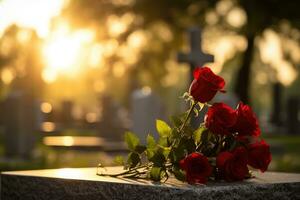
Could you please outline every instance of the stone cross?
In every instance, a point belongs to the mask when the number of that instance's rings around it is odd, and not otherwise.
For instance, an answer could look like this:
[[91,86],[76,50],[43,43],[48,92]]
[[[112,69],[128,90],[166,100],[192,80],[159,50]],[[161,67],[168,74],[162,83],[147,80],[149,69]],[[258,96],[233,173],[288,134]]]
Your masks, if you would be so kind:
[[189,34],[190,50],[190,51],[188,54],[180,52],[178,53],[177,58],[178,62],[180,62],[189,63],[191,68],[191,80],[193,80],[193,78],[192,74],[194,69],[198,66],[200,66],[200,67],[204,64],[208,62],[213,62],[214,60],[214,56],[209,54],[205,54],[202,50],[201,45],[201,32],[198,27],[193,27],[188,30]]

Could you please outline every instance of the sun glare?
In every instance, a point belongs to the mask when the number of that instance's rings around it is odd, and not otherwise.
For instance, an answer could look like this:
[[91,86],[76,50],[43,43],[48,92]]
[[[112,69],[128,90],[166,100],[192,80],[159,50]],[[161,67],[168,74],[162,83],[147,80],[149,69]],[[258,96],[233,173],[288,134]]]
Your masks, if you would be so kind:
[[73,75],[79,72],[79,69],[82,63],[82,59],[86,54],[85,48],[91,44],[93,40],[94,36],[94,32],[87,30],[79,30],[72,32],[68,31],[68,28],[65,26],[53,32],[53,33],[46,42],[43,49],[43,54],[45,59],[46,65],[43,75],[44,81],[51,82],[55,81],[58,75]]
[[8,26],[12,24],[17,24],[18,26],[35,29],[40,37],[46,37],[49,32],[50,23],[52,18],[59,15],[62,8],[66,5],[67,1],[61,0],[42,0],[44,1],[36,0],[4,0],[0,2],[0,36],[4,29]]

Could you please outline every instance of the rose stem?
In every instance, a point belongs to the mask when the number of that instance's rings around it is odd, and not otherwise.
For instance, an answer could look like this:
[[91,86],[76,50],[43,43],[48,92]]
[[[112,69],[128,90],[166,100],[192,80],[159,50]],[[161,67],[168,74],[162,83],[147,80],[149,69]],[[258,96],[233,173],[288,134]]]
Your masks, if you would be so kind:
[[194,102],[189,111],[188,114],[185,119],[181,127],[180,128],[179,132],[183,132],[182,131],[184,128],[187,122],[191,115],[193,110],[197,104],[197,102]]

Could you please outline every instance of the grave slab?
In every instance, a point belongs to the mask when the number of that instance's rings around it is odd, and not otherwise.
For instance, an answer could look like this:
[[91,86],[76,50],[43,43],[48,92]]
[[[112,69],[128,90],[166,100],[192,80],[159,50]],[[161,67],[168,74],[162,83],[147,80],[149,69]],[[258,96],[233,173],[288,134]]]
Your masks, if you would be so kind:
[[[190,185],[183,183],[171,178],[165,183],[156,183],[149,181],[143,180],[102,177],[96,175],[96,168],[76,168],[71,169],[61,169],[39,170],[26,171],[4,172],[1,173],[1,200],[33,199],[46,200],[67,199],[77,200],[82,199],[86,200],[115,199],[126,199],[147,200],[158,199],[165,200],[170,199],[174,200],[185,199],[217,200],[220,199],[224,200],[231,199],[276,199],[280,200],[291,199],[295,200],[300,198],[300,174],[269,172],[263,174],[254,172],[255,178],[249,179],[243,182],[226,183],[224,182],[213,183],[211,182],[206,185]],[[112,173],[121,171],[122,167],[111,167],[107,170]]]

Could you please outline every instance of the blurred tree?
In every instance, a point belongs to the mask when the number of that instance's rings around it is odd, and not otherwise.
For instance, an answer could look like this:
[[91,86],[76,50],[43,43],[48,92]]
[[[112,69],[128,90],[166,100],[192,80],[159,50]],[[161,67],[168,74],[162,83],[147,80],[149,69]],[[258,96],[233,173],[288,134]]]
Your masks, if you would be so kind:
[[[177,73],[178,70],[173,69],[171,65],[175,65],[169,60],[174,60],[176,52],[183,47],[183,37],[188,27],[197,24],[205,25],[204,18],[205,10],[212,8],[217,1],[204,1],[190,0],[186,1],[176,0],[171,0],[156,2],[149,0],[126,0],[122,1],[118,0],[107,1],[91,0],[84,1],[78,0],[72,0],[69,5],[63,12],[62,16],[72,24],[74,28],[81,28],[86,27],[96,29],[97,39],[98,43],[105,43],[105,41],[117,41],[117,47],[113,55],[106,59],[106,66],[108,69],[103,77],[113,81],[104,81],[109,82],[110,88],[115,88],[120,84],[121,89],[125,95],[130,95],[131,91],[136,88],[147,85],[164,96],[170,92],[170,83],[174,77],[170,79],[169,74]],[[125,78],[115,77],[113,73],[117,63],[121,63],[126,69]],[[178,90],[182,91],[186,89],[186,79],[175,82]],[[118,92],[118,90],[113,90],[105,92]],[[80,13],[80,15],[74,15],[74,13]],[[128,81],[128,85],[123,81]],[[128,86],[124,88],[124,84]]]
[[247,22],[241,31],[245,36],[247,40],[247,48],[244,54],[242,64],[239,70],[235,87],[235,91],[241,100],[247,103],[250,103],[250,99],[249,94],[250,88],[251,64],[252,64],[255,47],[255,39],[263,33],[267,28],[271,28],[278,27],[280,22],[284,20],[290,21],[291,25],[297,28],[300,28],[300,16],[299,12],[300,2],[291,0],[285,1],[287,0],[240,0],[239,3],[245,11],[247,15]]
[[[71,0],[67,7],[63,10],[62,15],[53,21],[53,30],[65,21],[74,30],[85,28],[95,30],[95,44],[91,49],[92,56],[94,49],[102,55],[104,63],[100,62],[86,73],[91,78],[87,79],[88,84],[93,85],[97,91],[110,92],[124,99],[134,88],[145,85],[149,85],[155,90],[164,95],[168,93],[170,87],[176,87],[183,91],[187,87],[184,78],[177,82],[175,78],[180,72],[171,67],[175,52],[182,48],[185,43],[183,37],[188,27],[198,25],[204,28],[211,26],[211,22],[215,20],[215,16],[208,15],[213,12],[220,12],[218,22],[213,24],[221,33],[218,37],[233,33],[246,39],[246,48],[234,53],[241,59],[241,63],[235,62],[235,64],[240,66],[236,78],[234,90],[241,100],[249,102],[249,98],[251,66],[256,48],[255,40],[262,35],[265,30],[269,28],[276,29],[283,19],[289,21],[293,27],[299,27],[299,16],[297,9],[300,4],[296,1],[270,0],[205,0],[201,1],[195,0],[167,0],[154,3],[150,0]],[[238,8],[246,13],[246,23],[240,26],[233,26],[227,22],[230,12]],[[21,49],[17,48],[12,54],[0,57],[1,66],[6,66]],[[230,62],[227,57],[222,65]],[[108,87],[104,87],[99,78],[103,81]],[[226,4],[232,7],[226,10]],[[242,17],[238,15],[234,19]],[[112,87],[116,89],[108,91]],[[7,37],[3,35],[2,40]],[[215,34],[210,31],[210,35]],[[36,52],[30,50],[27,52]]]
[[[150,78],[152,86],[160,90],[161,83],[156,81],[162,79],[166,74],[166,68],[160,66],[167,60],[168,60],[174,51],[180,49],[183,44],[182,35],[188,27],[197,24],[204,28],[207,24],[206,17],[208,12],[215,10],[224,10],[221,6],[215,5],[223,2],[240,8],[246,13],[247,21],[242,27],[234,27],[229,25],[226,21],[228,13],[223,13],[219,23],[215,25],[221,27],[225,31],[234,32],[246,38],[247,46],[243,53],[241,66],[238,70],[234,91],[243,102],[250,103],[249,95],[251,82],[251,65],[254,58],[254,51],[256,50],[255,39],[260,36],[268,28],[276,29],[282,20],[286,20],[290,22],[292,26],[299,28],[300,20],[298,9],[300,5],[299,1],[267,0],[245,0],[241,1],[227,0],[202,1],[190,0],[186,1],[176,0],[168,0],[154,3],[150,0],[142,0],[136,1],[132,0],[118,1],[120,0],[106,1],[87,0],[87,1],[73,0],[65,11],[64,16],[68,18],[75,26],[99,26],[102,31],[98,34],[99,38],[110,38],[109,34],[105,35],[105,31],[99,24],[105,25],[111,16],[121,16],[127,13],[133,14],[135,18],[126,30],[116,37],[121,44],[127,40],[134,31],[141,30],[145,34],[149,44],[140,49],[140,58],[132,65],[140,67],[132,67],[131,72],[130,80],[140,76],[147,74],[146,77]],[[173,39],[166,41],[161,38],[157,24],[162,25],[170,31]],[[72,14],[81,13],[77,17]],[[134,85],[140,81],[133,81]],[[133,88],[137,86],[130,86]]]
[[[21,90],[31,96],[37,98],[41,98],[42,94],[43,82],[41,76],[41,72],[43,64],[41,61],[40,48],[41,50],[41,41],[36,35],[35,31],[28,29],[19,27],[15,25],[10,25],[5,31],[3,35],[0,39],[0,58],[1,80],[1,87],[6,88],[10,90]],[[7,90],[1,90],[1,96],[5,95]]]

